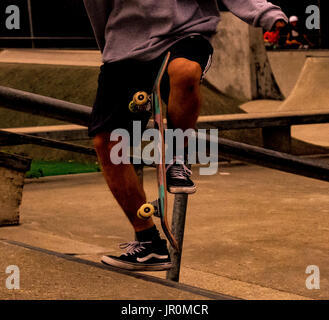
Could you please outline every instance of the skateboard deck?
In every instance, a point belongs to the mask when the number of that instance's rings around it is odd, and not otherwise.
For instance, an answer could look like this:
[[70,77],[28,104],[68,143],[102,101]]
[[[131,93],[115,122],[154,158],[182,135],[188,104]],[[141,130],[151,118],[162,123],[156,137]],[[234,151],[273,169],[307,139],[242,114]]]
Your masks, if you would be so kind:
[[170,52],[168,52],[157,75],[152,92],[149,96],[146,92],[137,92],[134,96],[132,101],[129,105],[130,111],[134,112],[147,111],[152,112],[154,128],[159,131],[160,141],[157,146],[160,156],[159,163],[156,164],[158,191],[158,199],[151,203],[147,203],[141,206],[137,213],[138,217],[142,219],[147,219],[153,215],[160,217],[162,229],[171,245],[176,251],[179,251],[179,246],[168,224],[167,213],[167,184],[166,179],[165,156],[164,124],[163,117],[163,107],[160,89],[162,78],[167,68],[170,56]]

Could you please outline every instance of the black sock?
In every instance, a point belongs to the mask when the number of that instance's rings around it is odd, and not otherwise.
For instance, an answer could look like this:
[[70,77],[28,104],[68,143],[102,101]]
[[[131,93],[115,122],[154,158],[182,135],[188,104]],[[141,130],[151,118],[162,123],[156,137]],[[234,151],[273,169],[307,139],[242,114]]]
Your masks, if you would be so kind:
[[141,242],[145,242],[149,241],[156,242],[161,240],[159,231],[157,230],[156,226],[154,226],[150,228],[139,232],[136,232],[136,237],[137,241]]

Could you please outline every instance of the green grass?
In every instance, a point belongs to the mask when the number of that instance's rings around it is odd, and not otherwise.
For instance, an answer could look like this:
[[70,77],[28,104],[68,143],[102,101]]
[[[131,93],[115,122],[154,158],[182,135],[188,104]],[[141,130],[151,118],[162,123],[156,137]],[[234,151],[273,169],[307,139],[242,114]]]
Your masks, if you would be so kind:
[[100,171],[99,165],[97,163],[93,164],[85,164],[72,161],[67,162],[45,161],[32,161],[31,170],[27,172],[26,177],[29,178],[36,178],[48,176],[75,174],[81,173],[98,172]]

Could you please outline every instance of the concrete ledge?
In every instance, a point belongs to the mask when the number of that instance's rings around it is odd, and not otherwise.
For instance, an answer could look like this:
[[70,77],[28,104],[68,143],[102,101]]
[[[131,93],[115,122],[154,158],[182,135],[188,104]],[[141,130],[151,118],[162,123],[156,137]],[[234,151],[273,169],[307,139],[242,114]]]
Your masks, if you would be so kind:
[[[51,126],[40,126],[32,127],[10,128],[6,128],[1,130],[13,133],[22,134],[26,134],[44,138],[51,139],[59,141],[67,141],[86,140],[90,140],[90,137],[88,135],[88,131],[86,127],[75,125],[55,125]],[[12,145],[6,141],[0,141],[0,144],[5,145]]]
[[31,160],[29,159],[4,153],[0,152],[0,226],[15,225],[19,223],[19,209],[22,199],[22,195],[24,183],[25,173],[30,169]]
[[102,63],[102,58],[101,53],[97,50],[62,50],[40,49],[5,49],[0,54],[0,62],[11,63],[27,63],[44,64],[85,66],[92,66],[99,67]]

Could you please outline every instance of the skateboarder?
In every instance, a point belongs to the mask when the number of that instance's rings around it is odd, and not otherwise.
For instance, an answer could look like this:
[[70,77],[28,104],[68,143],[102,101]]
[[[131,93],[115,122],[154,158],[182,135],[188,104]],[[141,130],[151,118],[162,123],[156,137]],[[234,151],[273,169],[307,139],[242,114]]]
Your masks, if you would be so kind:
[[[166,241],[161,239],[158,231],[152,219],[142,220],[137,217],[137,211],[146,201],[145,193],[137,178],[133,165],[127,164],[114,164],[111,158],[111,151],[118,142],[110,139],[112,131],[120,127],[132,133],[132,122],[139,119],[145,128],[147,117],[131,113],[127,107],[134,93],[141,91],[151,92],[158,70],[167,51],[171,51],[171,57],[161,90],[162,96],[168,105],[167,114],[169,127],[185,130],[195,127],[200,110],[200,80],[209,67],[213,51],[210,41],[216,31],[219,20],[219,13],[216,0],[169,0],[165,1],[151,0],[84,0],[85,4],[104,62],[101,68],[98,83],[98,90],[89,125],[89,135],[94,137],[94,143],[105,178],[111,191],[132,225],[136,235],[136,240],[121,246],[127,252],[118,257],[104,255],[101,262],[118,267],[133,270],[164,270],[172,267]],[[222,0],[229,10],[249,24],[263,27],[269,30],[276,26],[281,26],[287,22],[287,18],[280,8],[264,0]],[[195,193],[196,187],[190,178],[191,172],[187,164],[174,158],[172,162],[167,168],[167,182],[169,192]]]

